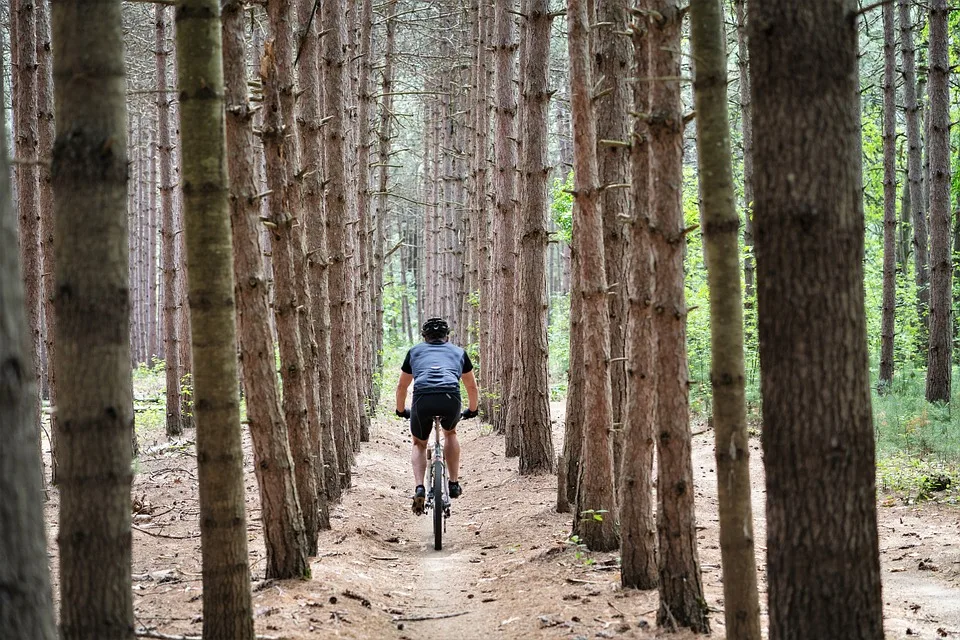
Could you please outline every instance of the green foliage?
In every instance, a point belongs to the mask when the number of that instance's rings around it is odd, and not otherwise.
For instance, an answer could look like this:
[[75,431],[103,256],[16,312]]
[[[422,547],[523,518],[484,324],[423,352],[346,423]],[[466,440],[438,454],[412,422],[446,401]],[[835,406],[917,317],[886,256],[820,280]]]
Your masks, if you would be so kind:
[[572,215],[574,200],[572,192],[574,185],[574,175],[571,170],[564,180],[555,177],[551,190],[551,218],[558,229],[557,234],[562,241],[569,244],[571,239],[572,231]]
[[581,561],[588,566],[595,564],[596,560],[586,556],[589,552],[585,542],[584,544],[579,536],[574,534],[565,540],[564,543],[574,548],[574,556],[576,560]]

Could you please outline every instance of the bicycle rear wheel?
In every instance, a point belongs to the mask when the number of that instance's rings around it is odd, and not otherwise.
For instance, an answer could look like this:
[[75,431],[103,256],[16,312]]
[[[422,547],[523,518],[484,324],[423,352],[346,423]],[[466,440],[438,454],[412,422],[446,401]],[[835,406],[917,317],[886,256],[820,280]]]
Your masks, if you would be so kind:
[[442,550],[443,515],[444,504],[443,501],[443,470],[442,463],[438,462],[434,465],[433,480],[433,524],[435,540],[435,550]]

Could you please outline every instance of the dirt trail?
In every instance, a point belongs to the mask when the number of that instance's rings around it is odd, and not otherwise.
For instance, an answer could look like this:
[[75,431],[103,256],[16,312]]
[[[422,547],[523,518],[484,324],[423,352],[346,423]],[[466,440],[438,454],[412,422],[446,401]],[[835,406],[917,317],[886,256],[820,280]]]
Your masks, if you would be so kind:
[[[320,555],[312,561],[311,581],[262,581],[262,538],[258,497],[252,472],[248,467],[247,494],[257,633],[277,638],[435,638],[461,640],[477,638],[693,638],[689,633],[667,634],[655,628],[656,592],[621,591],[614,554],[579,554],[567,541],[571,516],[554,513],[555,477],[519,477],[515,460],[503,459],[503,438],[491,435],[473,419],[461,427],[464,496],[454,502],[442,552],[434,551],[430,519],[410,513],[409,437],[403,422],[388,418],[375,424],[373,441],[357,456],[353,487],[332,513],[333,529],[320,535]],[[140,503],[134,518],[134,591],[138,624],[169,634],[199,634],[201,606],[197,497],[194,450],[188,442],[182,446],[158,446],[140,460],[134,492]],[[960,637],[960,509],[928,504],[919,506],[880,506],[880,525],[887,635],[891,638]],[[694,437],[694,461],[703,577],[715,637],[724,637],[712,431]],[[762,471],[758,441],[752,443],[757,539],[764,545]],[[52,561],[56,578],[56,495],[48,504]],[[761,589],[765,589],[763,546],[759,547]],[[563,434],[559,420],[553,430],[558,448]],[[562,405],[554,405],[555,415],[562,420]],[[246,465],[253,464],[247,443]]]

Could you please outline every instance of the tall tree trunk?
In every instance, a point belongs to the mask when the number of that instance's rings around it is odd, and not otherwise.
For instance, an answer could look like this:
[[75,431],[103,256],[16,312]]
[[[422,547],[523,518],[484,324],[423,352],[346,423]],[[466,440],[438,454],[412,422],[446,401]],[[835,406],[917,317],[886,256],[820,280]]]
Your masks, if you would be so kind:
[[357,160],[355,172],[358,221],[356,231],[359,251],[360,279],[358,306],[361,333],[358,337],[358,400],[360,404],[360,442],[370,441],[370,418],[376,410],[371,386],[373,378],[373,349],[376,341],[375,334],[383,330],[381,326],[373,326],[372,262],[371,258],[373,250],[370,208],[370,141],[372,95],[370,90],[372,71],[372,37],[373,7],[372,0],[356,0],[359,4],[357,13],[359,41],[358,45],[357,126]]
[[930,160],[929,183],[929,212],[931,245],[930,260],[930,291],[929,342],[926,387],[926,397],[929,402],[949,402],[951,397],[952,359],[952,327],[951,314],[952,292],[951,212],[950,193],[950,142],[949,138],[950,116],[948,8],[946,0],[932,0],[929,11],[929,68],[928,77],[929,109],[929,130],[927,146]]
[[[386,16],[384,54],[381,87],[381,108],[378,133],[376,211],[375,228],[375,241],[373,258],[374,276],[373,304],[375,315],[374,320],[376,331],[375,362],[375,371],[379,378],[383,379],[384,266],[384,247],[386,239],[386,221],[389,210],[388,195],[392,136],[394,69],[396,41],[396,24],[397,0],[388,0],[385,11]],[[403,306],[401,312],[403,318],[408,320],[408,310],[406,306],[406,290],[405,285],[401,293]],[[375,400],[379,401],[379,392],[383,385],[382,381],[378,386]],[[406,252],[401,246],[401,257]]]
[[57,377],[54,365],[56,346],[53,340],[55,319],[53,300],[55,293],[53,275],[55,271],[54,238],[54,208],[50,169],[50,162],[55,134],[54,123],[51,30],[48,0],[35,0],[38,75],[37,82],[38,135],[39,153],[39,200],[42,265],[42,307],[45,329],[45,345],[47,361],[47,383],[49,404],[54,409],[49,413],[51,446],[51,482],[57,483],[57,462],[58,450],[56,438],[56,415]]
[[[631,138],[631,196],[633,200],[626,281],[627,289],[627,405],[623,454],[621,468],[620,518],[621,540],[621,582],[624,587],[651,589],[656,587],[658,576],[656,553],[656,527],[653,514],[652,472],[657,414],[657,342],[654,323],[655,267],[652,239],[651,164],[648,120],[636,115]],[[639,16],[631,26],[634,54],[633,77],[648,77],[650,73],[648,20]],[[650,113],[650,84],[635,82],[633,111],[637,114]]]
[[696,59],[694,84],[695,106],[697,114],[697,143],[704,243],[710,295],[711,355],[711,376],[714,404],[713,409],[726,632],[728,637],[746,640],[760,640],[761,635],[753,527],[749,462],[749,440],[746,417],[742,291],[740,285],[739,218],[735,204],[729,127],[724,23],[720,0],[703,0],[690,4],[692,56]]
[[254,639],[248,556],[236,345],[236,325],[224,116],[224,87],[219,0],[178,0],[176,15],[176,45],[181,124],[182,185],[188,273],[193,363],[194,414],[196,426],[203,577],[203,635],[208,638]]
[[[614,469],[619,469],[622,455],[624,414],[626,407],[625,327],[626,323],[626,282],[625,258],[627,251],[627,236],[623,219],[632,217],[632,203],[627,190],[621,186],[627,184],[629,168],[628,118],[630,95],[631,42],[621,34],[626,32],[629,9],[627,0],[609,0],[598,3],[593,47],[596,63],[596,81],[600,83],[596,102],[597,152],[599,167],[599,202],[603,218],[603,245],[606,279],[611,291],[606,295],[609,304],[610,358],[609,374],[611,383]],[[614,477],[619,489],[620,476],[618,472]]]
[[587,3],[593,0],[570,0],[567,11],[574,152],[575,200],[573,215],[573,237],[579,257],[579,294],[582,298],[582,322],[591,327],[591,337],[583,342],[584,388],[583,406],[584,410],[582,469],[574,528],[590,550],[605,551],[616,549],[619,544],[615,523],[618,515],[614,484],[611,383],[610,364],[610,333],[611,315],[619,319],[608,302],[607,284],[604,266],[604,232],[610,229],[603,214],[598,165],[597,128],[593,107],[593,80]]
[[166,415],[166,436],[177,437],[183,433],[182,399],[180,392],[180,381],[181,377],[178,314],[177,269],[175,232],[174,187],[170,106],[173,94],[169,89],[167,56],[169,47],[167,33],[169,26],[169,13],[165,5],[157,5],[155,9],[156,37],[155,46],[157,80],[158,144],[160,171],[160,207],[162,251],[163,293],[163,325],[166,383],[165,399]]
[[522,176],[519,198],[520,224],[518,240],[518,284],[516,305],[515,334],[518,339],[515,376],[518,386],[516,393],[517,404],[509,409],[512,421],[519,429],[520,474],[548,472],[552,470],[555,459],[552,440],[549,400],[545,256],[548,243],[547,224],[547,118],[550,96],[548,85],[548,67],[551,18],[548,0],[528,0],[525,13],[528,24],[525,35],[527,39],[526,57],[522,65],[525,78],[523,101],[524,119],[521,168]]
[[59,518],[61,633],[63,640],[133,640],[134,620],[131,582],[131,431],[134,419],[130,362],[127,223],[126,91],[120,2],[111,0],[93,3],[65,0],[52,5],[53,63],[57,133],[51,169],[55,203],[55,306],[56,371],[71,373],[60,377],[58,396],[60,514]]
[[881,334],[881,350],[878,389],[881,393],[886,391],[892,382],[894,371],[894,342],[896,295],[896,136],[896,91],[895,8],[890,2],[882,6],[884,49],[883,125],[883,162],[884,226],[883,291]]
[[237,315],[241,353],[243,386],[247,404],[247,420],[253,444],[254,469],[259,484],[266,551],[266,578],[283,579],[309,576],[307,548],[287,430],[279,393],[274,344],[269,325],[264,319],[270,316],[268,288],[264,274],[259,239],[259,203],[254,164],[255,157],[252,123],[253,114],[248,101],[242,4],[237,0],[223,4],[222,35],[226,123],[227,165],[230,178],[230,199],[233,242],[233,264],[236,280]]
[[345,127],[344,123],[345,109],[344,88],[348,79],[344,76],[346,32],[344,21],[343,0],[334,0],[323,7],[321,31],[325,32],[321,62],[323,71],[324,103],[328,117],[332,116],[325,126],[326,177],[328,181],[326,197],[327,227],[327,255],[331,317],[331,359],[339,371],[331,380],[336,442],[342,487],[349,487],[351,482],[350,466],[353,460],[353,435],[359,431],[359,408],[356,403],[357,393],[354,336],[356,332],[355,323],[353,273],[349,263],[353,249],[348,225],[352,224],[353,214],[348,192],[349,187],[346,172]]
[[738,54],[737,58],[739,86],[739,100],[743,161],[743,238],[745,251],[743,260],[745,305],[749,308],[753,305],[755,294],[755,285],[753,205],[754,196],[753,183],[753,140],[752,107],[750,97],[750,72],[749,68],[746,0],[733,0],[736,20]]
[[910,217],[913,223],[913,248],[917,297],[917,309],[920,333],[917,344],[926,346],[928,333],[927,316],[929,304],[928,239],[922,182],[922,159],[920,121],[920,107],[917,97],[917,84],[915,66],[914,23],[911,13],[911,0],[898,0],[901,38],[901,57],[904,82],[904,103],[908,151],[907,156],[908,184],[911,210]]
[[491,406],[494,428],[499,433],[508,433],[508,451],[509,447],[509,433],[514,427],[506,422],[514,368],[514,345],[516,261],[515,249],[517,164],[518,160],[516,119],[517,101],[515,88],[517,39],[514,17],[515,0],[495,0],[493,48],[496,68],[494,153],[496,170],[493,177],[494,193],[492,284],[496,297],[492,305],[497,309],[497,326],[493,331],[500,336],[493,348],[494,361],[486,364],[490,373],[485,395],[495,398]]
[[860,106],[857,66],[857,5],[854,1],[812,0],[801,7],[772,2],[753,2],[749,6],[755,135],[758,304],[764,426],[763,442],[767,497],[767,540],[770,640],[836,637],[863,639],[883,638],[881,589],[876,518],[874,449],[863,286],[864,227],[861,182]]
[[[43,510],[44,505],[42,464],[36,425],[38,395],[36,389],[37,379],[34,373],[22,275],[19,266],[17,222],[11,199],[11,186],[5,125],[0,127],[0,310],[0,362],[4,363],[5,374],[0,377],[0,436],[4,444],[0,451],[0,546],[4,550],[4,562],[0,564],[0,582],[3,592],[0,602],[0,627],[12,637],[54,640],[58,637],[54,619]],[[0,122],[6,123],[4,87],[0,82]],[[0,56],[0,77],[4,77],[4,60]]]
[[292,54],[291,8],[288,0],[276,0],[267,5],[272,37],[266,44],[260,68],[264,94],[263,139],[269,197],[270,222],[275,291],[274,310],[277,324],[283,394],[283,406],[295,467],[298,495],[302,510],[308,555],[316,554],[319,508],[311,432],[305,380],[305,360],[299,310],[302,292],[298,287],[295,261],[299,253],[299,238],[294,234],[293,227],[297,213],[295,209],[297,196],[290,174],[295,169],[291,161],[296,154],[292,147],[295,143],[285,127],[286,116],[283,111],[291,103],[282,96],[284,92],[292,92]]
[[[11,0],[9,9],[11,28],[12,79],[13,97],[12,95],[16,193],[19,224],[20,255],[28,320],[31,336],[34,375],[40,376],[42,369],[40,356],[42,345],[41,323],[42,271],[40,248],[40,213],[38,169],[37,69],[35,3],[43,0]],[[36,409],[35,421],[38,435],[40,427],[40,402],[31,405]],[[42,384],[34,388],[39,392]]]
[[684,257],[685,241],[683,213],[681,204],[683,125],[681,109],[680,64],[682,14],[677,0],[652,0],[650,6],[657,18],[650,23],[651,80],[651,104],[649,120],[653,190],[652,201],[654,224],[653,242],[657,272],[655,329],[657,334],[659,367],[657,384],[658,406],[658,505],[659,579],[660,606],[657,618],[660,625],[688,627],[697,632],[709,632],[709,624],[702,586],[696,541],[688,388],[689,378],[686,350],[687,309],[684,297]]
[[312,296],[312,323],[314,330],[316,385],[317,416],[322,444],[324,487],[327,500],[339,501],[341,493],[338,457],[347,454],[337,449],[331,391],[331,348],[329,302],[326,256],[326,219],[324,207],[322,177],[323,155],[321,131],[321,105],[322,91],[319,75],[318,34],[319,16],[313,15],[316,4],[315,0],[299,0],[297,5],[298,19],[301,25],[310,25],[309,31],[301,35],[300,60],[297,65],[301,94],[298,104],[300,121],[298,125],[302,151],[303,199],[302,211],[308,247],[307,275]]

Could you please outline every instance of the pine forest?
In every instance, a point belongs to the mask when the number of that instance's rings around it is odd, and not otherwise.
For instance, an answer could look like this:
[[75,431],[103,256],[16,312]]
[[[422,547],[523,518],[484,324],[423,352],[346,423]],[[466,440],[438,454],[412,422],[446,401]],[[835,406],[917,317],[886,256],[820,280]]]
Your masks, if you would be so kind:
[[0,0],[0,637],[15,640],[290,640],[312,638],[694,638],[798,640],[960,637],[960,410],[960,245],[960,4],[947,0]]

